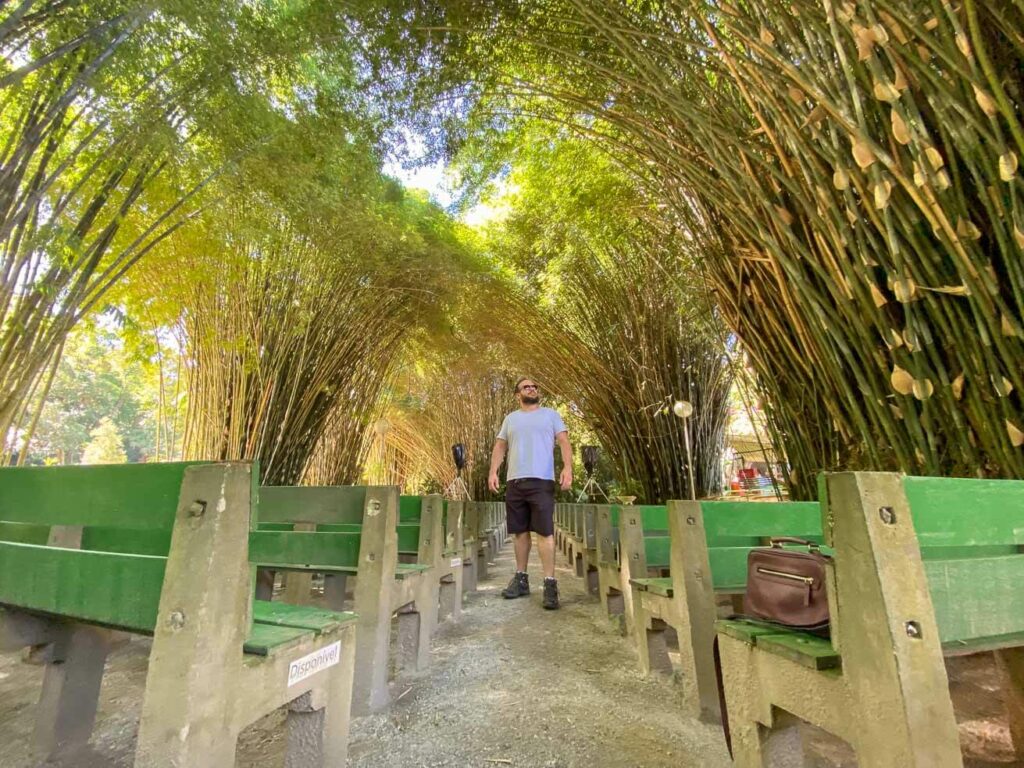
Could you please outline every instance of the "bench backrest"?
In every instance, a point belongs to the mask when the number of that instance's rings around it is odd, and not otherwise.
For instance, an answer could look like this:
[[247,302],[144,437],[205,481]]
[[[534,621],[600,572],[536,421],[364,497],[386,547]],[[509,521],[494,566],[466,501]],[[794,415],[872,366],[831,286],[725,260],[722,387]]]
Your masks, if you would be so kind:
[[921,551],[941,640],[944,644],[977,642],[1024,632],[1024,509],[1024,481],[945,478],[904,477],[903,486]]
[[700,501],[700,508],[708,549],[708,556],[714,588],[722,590],[741,590],[746,586],[747,560],[750,549],[766,544],[771,537],[793,537],[822,542],[821,509],[818,502],[760,502]]
[[364,541],[365,535],[380,540],[373,545],[385,546],[384,527],[379,520],[389,520],[391,527],[398,532],[399,547],[403,538],[412,536],[413,552],[418,544],[419,524],[404,526],[397,524],[400,504],[397,487],[347,486],[262,486],[259,491],[259,500],[256,513],[256,529],[250,536],[250,560],[260,566],[309,570],[358,570],[361,551],[370,543]]
[[[181,498],[188,469],[196,464],[172,463],[84,467],[0,468],[0,604],[84,620],[144,633],[153,632],[159,607],[172,531],[189,515],[196,519],[195,530],[242,531],[250,529],[252,489],[258,468],[242,464],[198,468],[207,474],[193,476],[193,491],[210,497],[207,505],[196,506],[198,500]],[[199,489],[214,478],[230,478],[231,489]],[[98,552],[81,546],[102,546],[104,538],[114,539],[118,548]],[[187,549],[208,546],[186,533],[180,544]],[[165,541],[163,553],[147,554],[156,541]],[[244,558],[245,545],[231,550]],[[129,532],[119,538],[118,531]]]
[[152,464],[42,467],[14,467],[0,468],[0,521],[12,529],[14,525],[49,526],[90,526],[170,531],[173,527],[180,489],[185,469],[199,463],[156,463]]

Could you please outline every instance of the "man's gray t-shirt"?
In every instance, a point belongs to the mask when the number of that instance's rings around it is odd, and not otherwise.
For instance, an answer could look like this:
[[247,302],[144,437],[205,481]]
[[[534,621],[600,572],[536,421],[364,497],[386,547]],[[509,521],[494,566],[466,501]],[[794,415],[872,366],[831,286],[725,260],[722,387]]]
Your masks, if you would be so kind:
[[551,409],[543,407],[532,411],[519,410],[506,415],[497,437],[508,442],[507,474],[505,479],[535,478],[554,481],[554,452],[555,436],[567,429],[559,413]]

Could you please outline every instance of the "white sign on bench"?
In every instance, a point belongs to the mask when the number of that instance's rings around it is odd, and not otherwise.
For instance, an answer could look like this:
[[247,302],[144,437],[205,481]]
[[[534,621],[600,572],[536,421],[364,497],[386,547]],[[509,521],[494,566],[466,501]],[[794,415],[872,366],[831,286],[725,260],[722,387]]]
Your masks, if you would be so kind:
[[323,670],[338,664],[340,660],[341,643],[338,641],[291,663],[288,672],[288,688],[306,679]]

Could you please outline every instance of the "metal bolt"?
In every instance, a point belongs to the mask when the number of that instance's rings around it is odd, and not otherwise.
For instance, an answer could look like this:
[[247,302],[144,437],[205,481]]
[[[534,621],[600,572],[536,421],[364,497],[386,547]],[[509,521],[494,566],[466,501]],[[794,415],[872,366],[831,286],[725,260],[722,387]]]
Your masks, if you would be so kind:
[[634,553],[632,556],[632,559],[637,560],[639,559],[639,557],[638,553]]
[[177,632],[185,626],[186,621],[184,612],[180,610],[174,610],[168,615],[167,624],[171,631]]
[[880,519],[887,525],[893,525],[896,521],[896,515],[894,510],[890,507],[881,507],[879,510]]
[[374,515],[379,514],[382,505],[380,501],[376,499],[371,499],[368,505],[369,509],[369,513],[371,516]]
[[905,629],[907,636],[913,639],[921,639],[922,635],[922,631],[919,622],[911,620],[905,623]]
[[366,559],[370,562],[374,562],[376,558],[374,553],[369,553]]
[[197,500],[192,502],[188,510],[190,517],[201,517],[205,514],[207,503],[201,500]]
[[688,516],[686,519],[686,523],[689,525],[695,525],[696,521],[694,516]]

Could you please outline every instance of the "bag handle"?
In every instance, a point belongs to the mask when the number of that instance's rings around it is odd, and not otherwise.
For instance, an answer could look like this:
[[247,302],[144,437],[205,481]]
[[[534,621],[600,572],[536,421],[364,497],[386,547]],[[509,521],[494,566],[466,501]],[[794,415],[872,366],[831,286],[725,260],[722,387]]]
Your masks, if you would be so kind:
[[805,539],[794,537],[787,537],[774,537],[770,538],[770,546],[775,549],[781,549],[783,544],[796,544],[807,547],[809,551],[816,552],[820,549],[820,545],[814,542]]

